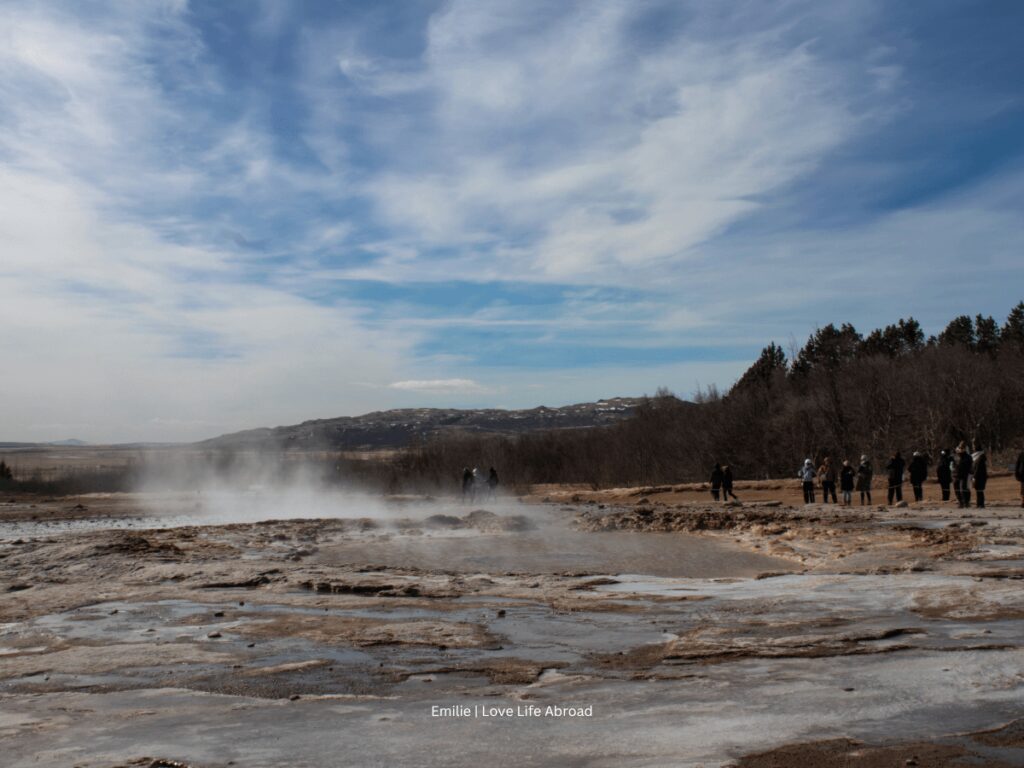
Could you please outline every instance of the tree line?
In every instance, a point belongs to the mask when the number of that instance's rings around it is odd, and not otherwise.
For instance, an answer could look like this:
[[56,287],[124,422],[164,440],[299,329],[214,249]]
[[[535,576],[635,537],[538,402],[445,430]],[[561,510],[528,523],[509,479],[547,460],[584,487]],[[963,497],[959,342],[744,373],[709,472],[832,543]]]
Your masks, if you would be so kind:
[[920,324],[911,316],[863,335],[850,324],[830,324],[815,331],[801,348],[787,352],[773,341],[725,394],[714,388],[698,393],[694,402],[681,401],[665,389],[644,401],[631,418],[610,427],[505,436],[445,436],[414,446],[394,459],[392,485],[450,486],[462,466],[497,466],[505,484],[522,488],[537,483],[584,483],[596,487],[703,480],[715,462],[732,464],[740,478],[790,477],[805,458],[857,459],[863,453],[880,461],[894,450],[935,452],[963,441],[997,456],[1019,449],[1024,433],[1024,304],[1020,302],[1002,324],[983,315],[954,317],[940,334],[926,338]]

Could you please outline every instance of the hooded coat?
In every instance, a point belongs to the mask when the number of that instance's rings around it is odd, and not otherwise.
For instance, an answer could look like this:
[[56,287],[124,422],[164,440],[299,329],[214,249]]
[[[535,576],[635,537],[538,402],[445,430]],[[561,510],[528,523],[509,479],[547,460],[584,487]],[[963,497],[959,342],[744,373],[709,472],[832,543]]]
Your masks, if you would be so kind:
[[901,456],[896,455],[892,457],[886,466],[888,473],[888,480],[890,485],[896,485],[902,483],[905,466],[905,462]]
[[870,462],[862,462],[857,469],[857,474],[856,491],[870,491],[873,477],[873,469]]
[[909,473],[912,485],[920,485],[927,479],[928,459],[923,455],[917,454],[912,457],[909,466]]
[[974,485],[977,490],[984,491],[987,483],[987,460],[985,454],[979,451],[972,457],[973,465]]
[[955,478],[958,481],[967,481],[973,470],[973,462],[971,454],[967,450],[963,450],[959,455],[956,461]]
[[843,492],[854,491],[854,484],[855,470],[849,464],[844,464],[840,471],[840,487]]

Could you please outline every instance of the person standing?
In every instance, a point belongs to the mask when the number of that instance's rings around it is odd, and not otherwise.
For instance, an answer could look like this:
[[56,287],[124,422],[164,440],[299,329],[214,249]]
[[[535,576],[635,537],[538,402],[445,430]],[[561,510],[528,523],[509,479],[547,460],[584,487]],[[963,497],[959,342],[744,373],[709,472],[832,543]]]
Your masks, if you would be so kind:
[[942,495],[942,500],[947,502],[950,498],[950,487],[952,483],[952,464],[950,455],[948,449],[943,449],[940,453],[937,468],[937,481],[940,486]]
[[1024,451],[1022,451],[1017,458],[1015,469],[1015,478],[1020,482],[1021,488],[1021,506],[1024,507]]
[[977,451],[972,455],[974,486],[976,492],[977,506],[980,510],[985,507],[985,490],[987,483],[987,459],[984,451]]
[[798,471],[798,476],[802,482],[804,501],[805,504],[815,503],[815,482],[816,472],[812,460],[808,457],[802,466]]
[[852,504],[852,494],[854,487],[855,472],[849,460],[844,460],[840,472],[840,486],[842,493],[843,503],[846,507]]
[[472,500],[474,493],[474,485],[475,479],[473,471],[469,467],[464,467],[462,478],[462,497],[464,502]]
[[898,450],[892,456],[886,466],[888,477],[888,504],[892,505],[894,501],[898,502],[902,502],[902,485],[904,481],[904,476],[905,462]]
[[909,466],[909,473],[914,495],[915,502],[919,502],[923,501],[923,484],[927,477],[928,465],[928,458],[918,451],[914,451]]
[[728,501],[731,495],[733,500],[738,500],[738,498],[733,491],[733,485],[734,479],[730,464],[722,467],[723,475],[722,482],[723,500]]
[[871,488],[873,477],[873,467],[867,455],[862,455],[859,465],[856,472],[857,477],[856,488],[860,495],[860,505],[872,504]]
[[839,503],[836,494],[836,489],[837,473],[835,468],[832,464],[830,457],[826,457],[818,471],[818,475],[820,480],[823,493],[823,502],[828,504],[830,495],[833,503]]
[[489,470],[489,475],[486,482],[488,487],[488,496],[493,499],[496,494],[496,490],[499,484],[499,479],[495,468],[492,466]]
[[711,493],[714,500],[719,502],[720,498],[720,494],[724,476],[723,470],[720,464],[716,463],[713,468],[710,477]]
[[969,508],[971,498],[970,479],[973,468],[973,462],[972,457],[964,442],[960,442],[956,450],[956,456],[954,472],[955,489],[959,508]]

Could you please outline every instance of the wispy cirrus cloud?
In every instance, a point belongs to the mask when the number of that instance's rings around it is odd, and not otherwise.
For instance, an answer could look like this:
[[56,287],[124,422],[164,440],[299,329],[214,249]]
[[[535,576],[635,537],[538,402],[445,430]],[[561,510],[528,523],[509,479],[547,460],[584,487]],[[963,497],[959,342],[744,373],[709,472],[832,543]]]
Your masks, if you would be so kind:
[[480,394],[490,391],[485,387],[472,379],[434,379],[430,380],[411,380],[392,382],[389,387],[397,390],[435,394]]

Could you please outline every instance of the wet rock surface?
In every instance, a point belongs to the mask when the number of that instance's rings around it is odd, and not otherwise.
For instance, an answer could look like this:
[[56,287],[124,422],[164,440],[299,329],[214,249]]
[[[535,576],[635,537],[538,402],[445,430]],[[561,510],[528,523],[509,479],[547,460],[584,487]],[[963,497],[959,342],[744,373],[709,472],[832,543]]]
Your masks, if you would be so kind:
[[[4,509],[0,537],[0,734],[5,743],[5,765],[335,765],[341,744],[357,765],[474,765],[494,761],[494,744],[514,744],[518,765],[800,766],[805,765],[1024,765],[1019,714],[1024,703],[1024,522],[1014,510],[883,509],[798,508],[766,502],[725,507],[689,502],[659,503],[659,489],[644,489],[647,503],[496,504],[488,510],[437,505],[413,515],[404,506],[390,519],[359,517],[120,529],[105,526],[130,509],[130,499],[82,501],[92,516],[28,527],[39,500]],[[431,714],[433,706],[534,706],[592,705],[589,718],[529,716],[448,717]]]

